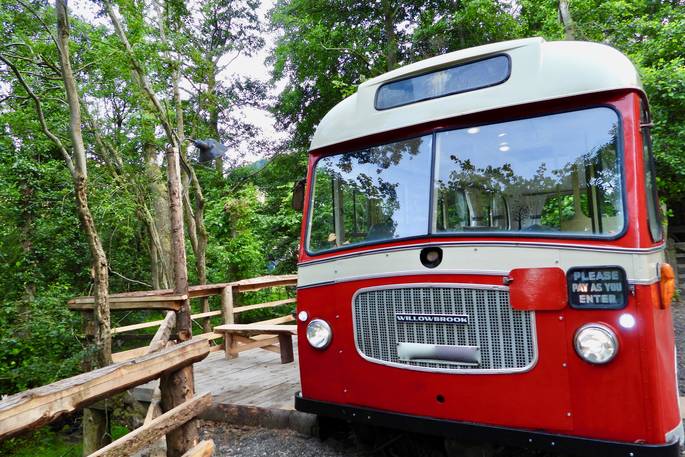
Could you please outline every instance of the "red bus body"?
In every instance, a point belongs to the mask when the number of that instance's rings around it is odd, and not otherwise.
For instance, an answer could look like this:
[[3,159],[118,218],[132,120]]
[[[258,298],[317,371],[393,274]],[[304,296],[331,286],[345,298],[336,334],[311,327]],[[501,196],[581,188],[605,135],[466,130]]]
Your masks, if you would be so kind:
[[[660,254],[664,242],[653,242],[649,232],[644,179],[647,164],[642,161],[641,107],[644,97],[638,90],[626,89],[542,101],[452,117],[381,132],[310,151],[307,194],[311,193],[315,164],[320,157],[437,131],[598,106],[612,107],[620,116],[627,226],[618,238],[611,240],[505,236],[494,237],[473,235],[457,237],[434,235],[405,240],[384,242],[313,255],[305,249],[308,218],[304,218],[299,259],[301,268],[326,261],[331,281],[297,289],[298,310],[329,323],[333,334],[330,345],[323,350],[313,348],[304,337],[308,322],[298,319],[301,392],[296,399],[297,409],[364,423],[389,426],[459,438],[475,437],[493,441],[589,455],[678,455],[678,444],[672,436],[681,424],[677,390],[673,325],[669,305],[662,300],[659,281],[631,283],[627,306],[620,310],[573,309],[566,304],[567,284],[558,276],[550,276],[542,296],[537,281],[521,284],[524,279],[514,279],[518,293],[534,297],[527,305],[535,314],[537,357],[531,369],[523,372],[492,374],[431,372],[384,365],[368,360],[357,350],[351,304],[356,293],[369,288],[421,284],[459,284],[503,286],[511,273],[485,274],[438,271],[428,269],[388,274],[380,270],[377,275],[336,281],[336,264],[344,259],[361,258],[368,254],[385,255],[390,266],[396,256],[428,246],[457,247],[460,254],[478,257],[483,250],[501,249],[509,255],[519,249],[523,256],[531,246],[548,250],[558,257],[572,251],[582,266],[583,253],[608,252],[624,256],[636,256],[649,252]],[[574,348],[574,333],[587,322],[598,322],[612,329],[618,337],[620,349],[615,359],[606,365],[593,365],[579,358]],[[639,324],[625,329],[618,320],[627,312]],[[538,263],[537,268],[559,268],[558,260]],[[310,198],[305,200],[304,215],[309,215]],[[545,306],[539,297],[548,295],[550,305]]]

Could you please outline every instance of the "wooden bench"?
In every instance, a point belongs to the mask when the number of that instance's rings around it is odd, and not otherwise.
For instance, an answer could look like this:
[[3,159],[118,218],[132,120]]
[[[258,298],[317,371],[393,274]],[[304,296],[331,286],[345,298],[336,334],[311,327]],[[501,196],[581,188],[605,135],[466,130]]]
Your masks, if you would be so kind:
[[[258,323],[252,324],[227,324],[214,327],[214,332],[223,335],[226,358],[231,359],[238,357],[239,353],[246,350],[258,348],[280,353],[282,364],[294,362],[293,345],[292,336],[297,334],[297,325],[282,325]],[[278,342],[278,346],[274,345]]]

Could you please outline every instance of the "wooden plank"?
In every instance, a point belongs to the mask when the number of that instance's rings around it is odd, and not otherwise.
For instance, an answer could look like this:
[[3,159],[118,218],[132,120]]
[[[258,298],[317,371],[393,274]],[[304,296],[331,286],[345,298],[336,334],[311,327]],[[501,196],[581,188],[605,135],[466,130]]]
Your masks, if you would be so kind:
[[219,284],[211,284],[195,286],[189,286],[188,293],[190,298],[201,298],[213,296],[220,295],[223,288],[231,284],[225,283],[221,283]]
[[144,420],[144,425],[149,423],[153,420],[158,417],[162,414],[160,403],[161,399],[161,392],[159,388],[159,383],[160,382],[156,381],[157,386],[154,390],[153,393],[146,416]]
[[[135,297],[133,298],[140,297],[172,295],[173,289],[161,289],[159,290],[139,291],[135,291],[119,293],[113,293],[109,294],[109,298],[129,297],[128,298]],[[81,297],[76,297],[68,301],[68,304],[76,303],[78,301],[82,302],[87,301],[91,302],[94,300],[93,296],[79,296]]]
[[[188,299],[187,294],[173,294],[171,295],[152,296],[130,297],[122,297],[110,296],[109,299],[110,305],[114,303],[126,303],[131,302],[140,303],[147,302],[182,301]],[[86,304],[94,304],[94,297],[80,297],[71,300],[67,303],[71,305]]]
[[251,340],[248,338],[241,338],[237,335],[233,337],[241,344],[237,344],[236,351],[241,352],[252,349],[259,348],[276,344],[279,340],[277,336],[271,337],[269,339],[259,340]]
[[218,311],[210,311],[191,315],[191,319],[200,319],[209,317],[218,316],[222,314],[222,311],[216,310]]
[[135,330],[154,327],[158,326],[164,322],[163,320],[155,320],[157,321],[152,321],[135,324],[113,328],[111,330],[111,334],[113,335]]
[[202,339],[209,341],[220,338],[223,338],[223,335],[219,333],[213,332],[208,332],[210,333],[206,333],[195,335],[193,336],[193,340]]
[[[188,298],[198,298],[219,295],[224,288],[235,285],[239,288],[240,292],[256,290],[263,288],[287,285],[296,285],[297,279],[297,275],[282,275],[278,276],[265,276],[237,281],[230,283],[222,283],[188,286]],[[174,294],[173,289],[158,289],[160,290],[138,291],[115,293],[109,295],[110,300],[151,297],[166,298]],[[85,303],[94,303],[94,296],[81,296],[69,300],[68,304]]]
[[112,359],[114,363],[118,363],[130,360],[136,357],[142,356],[148,353],[148,346],[143,346],[143,347],[117,352],[112,354]]
[[31,429],[53,421],[62,416],[89,405],[102,398],[110,396],[168,373],[189,365],[206,357],[210,351],[205,341],[188,341],[154,353],[142,356],[129,361],[117,363],[89,372],[10,396],[0,401],[0,440],[25,430]]
[[214,328],[214,331],[218,333],[232,333],[245,335],[247,336],[257,334],[281,334],[288,333],[293,335],[297,334],[297,325],[285,325],[263,324],[224,324]]
[[[245,337],[238,335],[233,336],[239,343],[248,344],[254,342],[260,342],[266,340],[274,340],[273,343],[277,342],[277,337],[269,335],[258,335],[251,337]],[[280,354],[280,348],[276,345],[272,344],[268,344],[264,346],[257,346],[261,349]],[[259,336],[264,337],[258,339]]]
[[139,450],[150,445],[171,431],[191,420],[211,405],[212,401],[210,392],[193,398],[168,411],[152,421],[148,424],[138,428],[94,453],[89,457],[126,457]]
[[266,320],[262,321],[255,322],[255,324],[281,324],[295,321],[295,319],[291,314],[284,316]]
[[256,309],[261,309],[281,306],[297,302],[295,298],[291,298],[287,299],[270,302],[243,306],[234,308],[234,313],[240,313]]
[[[123,302],[116,302],[110,303],[110,310],[161,310],[179,310],[185,300],[144,301],[130,301],[131,299],[127,299],[129,301]],[[77,303],[68,305],[69,309],[73,311],[90,311],[94,308],[94,303]]]
[[[157,320],[136,324],[132,324],[127,326],[117,327],[112,329],[111,332],[113,335],[135,330],[154,327],[158,326],[164,322],[164,320]],[[193,319],[197,319],[221,315],[221,311],[209,311],[211,312],[195,314],[190,317]]]
[[147,353],[151,353],[162,349],[166,346],[170,339],[172,331],[174,330],[176,323],[176,313],[169,311],[159,328],[152,339],[148,347]]
[[240,292],[244,292],[260,290],[265,288],[281,286],[297,285],[297,275],[281,275],[279,276],[266,276],[242,280],[233,283],[233,286]]
[[199,443],[194,447],[185,453],[182,457],[208,457],[212,456],[214,451],[215,447],[213,440],[209,439],[210,440],[204,440]]

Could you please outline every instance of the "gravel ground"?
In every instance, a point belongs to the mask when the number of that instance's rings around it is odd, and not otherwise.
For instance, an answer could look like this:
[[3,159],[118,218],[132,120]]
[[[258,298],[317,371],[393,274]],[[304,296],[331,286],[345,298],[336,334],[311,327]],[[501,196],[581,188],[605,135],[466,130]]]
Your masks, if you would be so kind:
[[[202,421],[201,426],[202,438],[212,438],[216,446],[215,456],[228,457],[373,457],[397,457],[404,456],[429,457],[439,457],[445,455],[433,446],[404,440],[398,441],[387,440],[387,445],[377,444],[373,447],[363,446],[350,437],[331,438],[324,441],[287,430],[272,430],[260,428],[232,426],[225,423]],[[673,304],[673,318],[677,344],[680,393],[685,396],[685,301]],[[509,449],[505,449],[496,454],[499,457],[532,457],[533,454]],[[542,454],[534,454],[538,457],[558,457]]]
[[261,428],[234,426],[225,423],[202,421],[201,426],[202,438],[212,438],[216,444],[215,456],[228,457],[288,457],[292,456],[303,457],[359,457],[368,455],[365,451],[350,441],[330,439],[324,441],[287,430],[274,430]]

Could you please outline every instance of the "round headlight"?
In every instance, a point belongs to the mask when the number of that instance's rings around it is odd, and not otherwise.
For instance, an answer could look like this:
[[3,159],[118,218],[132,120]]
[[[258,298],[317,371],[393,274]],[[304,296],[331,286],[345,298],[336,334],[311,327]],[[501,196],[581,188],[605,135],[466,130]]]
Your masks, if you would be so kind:
[[593,364],[604,364],[609,362],[614,359],[618,352],[619,347],[616,335],[610,328],[604,325],[596,323],[592,323],[582,327],[576,332],[574,340],[575,350],[582,359]]
[[307,340],[311,346],[317,349],[325,349],[330,344],[332,337],[332,331],[330,326],[326,321],[319,319],[314,319],[307,325],[306,334]]

